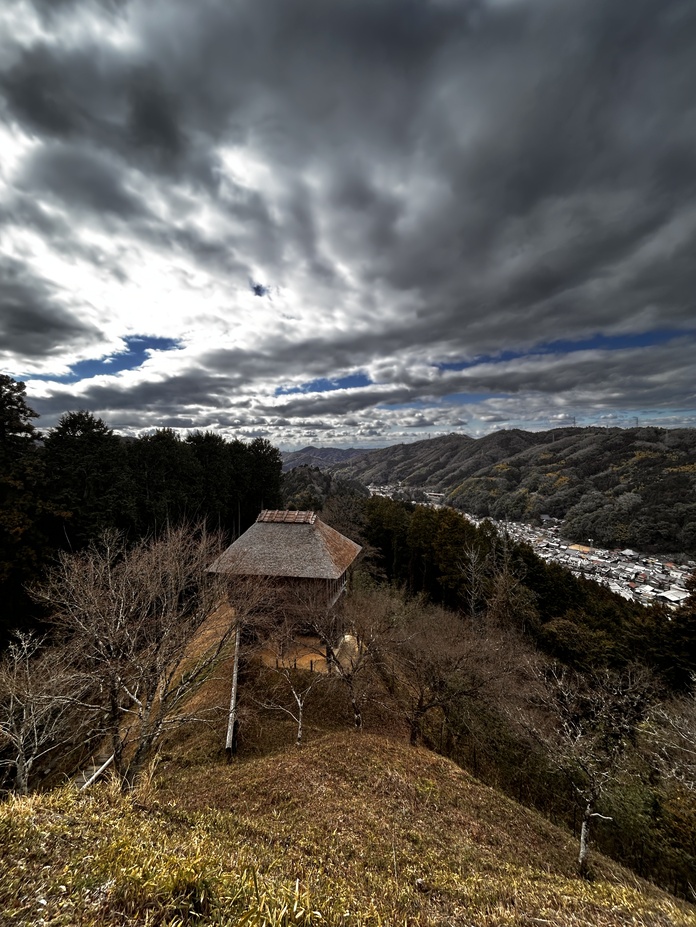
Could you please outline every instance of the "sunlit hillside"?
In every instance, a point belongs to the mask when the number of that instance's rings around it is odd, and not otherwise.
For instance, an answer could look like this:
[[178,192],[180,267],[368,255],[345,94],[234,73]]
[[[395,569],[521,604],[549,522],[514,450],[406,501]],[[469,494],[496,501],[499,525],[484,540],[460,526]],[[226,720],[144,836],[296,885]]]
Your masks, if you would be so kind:
[[347,732],[321,735],[300,751],[293,748],[226,766],[221,760],[186,766],[161,766],[153,782],[126,798],[106,782],[83,794],[68,786],[51,793],[6,801],[0,808],[0,905],[2,925],[212,924],[497,925],[696,925],[696,912],[598,855],[592,858],[592,879],[583,881],[575,873],[576,846],[569,835],[479,782],[444,758],[380,736]]

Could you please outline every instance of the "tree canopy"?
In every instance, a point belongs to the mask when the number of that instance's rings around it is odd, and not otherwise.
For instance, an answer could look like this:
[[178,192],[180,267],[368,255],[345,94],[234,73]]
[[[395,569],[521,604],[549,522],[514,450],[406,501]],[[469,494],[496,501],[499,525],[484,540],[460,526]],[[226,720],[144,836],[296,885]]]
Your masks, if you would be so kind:
[[25,585],[38,579],[58,552],[81,552],[108,530],[117,529],[131,542],[159,534],[186,521],[204,521],[208,528],[235,538],[252,524],[262,507],[280,507],[281,454],[267,439],[229,440],[211,432],[193,432],[183,438],[172,429],[162,428],[132,439],[116,435],[104,420],[85,409],[64,412],[57,425],[41,436],[32,422],[38,415],[27,403],[25,385],[4,375],[0,377],[0,594],[5,604],[0,625],[0,645],[6,642],[11,629],[30,626],[42,617],[41,610],[26,596]]

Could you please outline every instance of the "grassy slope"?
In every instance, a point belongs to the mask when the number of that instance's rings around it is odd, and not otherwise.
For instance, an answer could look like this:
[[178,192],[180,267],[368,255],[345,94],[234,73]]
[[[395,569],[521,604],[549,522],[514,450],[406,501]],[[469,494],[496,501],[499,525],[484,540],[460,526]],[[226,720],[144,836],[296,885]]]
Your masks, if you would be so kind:
[[575,877],[575,841],[548,822],[483,785],[444,758],[373,735],[342,732],[323,735],[300,751],[292,749],[232,765],[212,764],[169,769],[156,788],[127,800],[105,784],[83,797],[68,788],[0,805],[0,921],[3,925],[136,924],[340,923],[345,924],[538,925],[696,924],[695,910],[644,884],[617,865],[596,856],[592,883]]

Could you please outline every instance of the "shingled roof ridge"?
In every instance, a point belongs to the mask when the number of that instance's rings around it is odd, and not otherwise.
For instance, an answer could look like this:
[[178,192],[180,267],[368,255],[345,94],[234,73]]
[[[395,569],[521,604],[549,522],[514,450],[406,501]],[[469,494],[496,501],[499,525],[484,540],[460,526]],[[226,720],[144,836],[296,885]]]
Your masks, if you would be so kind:
[[257,523],[276,523],[299,524],[308,524],[313,525],[318,517],[314,511],[276,510],[263,510],[256,519]]

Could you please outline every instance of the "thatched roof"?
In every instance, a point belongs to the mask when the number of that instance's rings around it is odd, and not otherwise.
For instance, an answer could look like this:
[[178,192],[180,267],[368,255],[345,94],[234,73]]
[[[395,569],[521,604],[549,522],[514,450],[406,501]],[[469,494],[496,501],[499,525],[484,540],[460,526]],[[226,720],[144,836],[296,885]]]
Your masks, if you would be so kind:
[[322,522],[314,512],[291,512],[265,510],[259,516],[256,522],[211,565],[209,571],[236,575],[325,579],[330,580],[340,578],[361,550],[360,546]]

